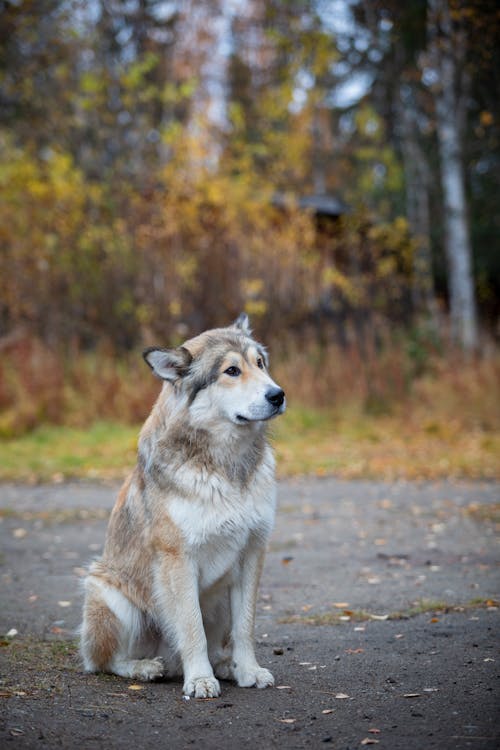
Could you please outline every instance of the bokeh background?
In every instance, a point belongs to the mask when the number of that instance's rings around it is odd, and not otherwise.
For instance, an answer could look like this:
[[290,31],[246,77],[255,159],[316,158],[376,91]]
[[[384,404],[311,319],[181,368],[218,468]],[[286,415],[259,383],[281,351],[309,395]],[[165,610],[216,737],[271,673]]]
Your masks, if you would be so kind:
[[499,129],[500,13],[491,0],[203,0],[4,0],[0,6],[0,478],[40,479],[121,474],[133,459],[136,432],[159,390],[139,355],[147,345],[171,346],[208,327],[227,324],[244,309],[272,354],[273,372],[289,395],[290,409],[275,431],[282,471],[383,477],[498,476],[499,437]]

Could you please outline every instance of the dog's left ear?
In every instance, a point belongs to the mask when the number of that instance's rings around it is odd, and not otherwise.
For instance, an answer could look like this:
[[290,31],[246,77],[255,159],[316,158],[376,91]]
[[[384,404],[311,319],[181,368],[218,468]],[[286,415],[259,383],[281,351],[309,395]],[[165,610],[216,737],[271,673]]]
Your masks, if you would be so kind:
[[250,326],[249,318],[246,313],[242,312],[234,322],[232,326],[242,331],[245,335],[250,336],[252,332]]
[[193,357],[186,348],[182,347],[175,349],[165,349],[154,347],[150,347],[143,352],[143,356],[146,362],[157,376],[162,379],[167,381],[174,382],[186,374]]

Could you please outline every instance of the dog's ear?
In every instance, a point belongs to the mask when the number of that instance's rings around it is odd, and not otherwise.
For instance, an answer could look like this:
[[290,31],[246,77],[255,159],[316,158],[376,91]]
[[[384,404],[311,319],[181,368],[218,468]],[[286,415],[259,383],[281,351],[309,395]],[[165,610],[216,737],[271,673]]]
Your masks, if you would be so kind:
[[245,335],[250,336],[252,332],[250,326],[249,318],[246,313],[242,312],[234,322],[232,326],[242,331]]
[[154,347],[150,347],[143,352],[143,356],[146,362],[157,376],[162,379],[174,382],[186,374],[193,357],[186,348],[182,347],[175,349],[165,349]]

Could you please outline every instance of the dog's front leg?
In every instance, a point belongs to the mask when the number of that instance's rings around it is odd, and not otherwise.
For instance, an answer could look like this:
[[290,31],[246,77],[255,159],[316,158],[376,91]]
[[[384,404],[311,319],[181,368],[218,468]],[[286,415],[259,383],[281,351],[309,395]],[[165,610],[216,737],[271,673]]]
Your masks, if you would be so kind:
[[173,640],[174,646],[180,655],[182,663],[184,682],[183,691],[185,695],[201,698],[216,697],[220,695],[220,687],[208,658],[206,637],[204,629],[199,600],[198,582],[194,565],[190,560],[169,559],[158,567],[156,579],[156,597],[159,607],[159,613],[163,629],[167,638]]
[[232,626],[231,635],[233,648],[232,665],[234,676],[239,686],[264,688],[274,685],[274,678],[270,671],[259,666],[256,660],[254,646],[255,611],[258,587],[264,559],[265,549],[259,545],[254,547],[251,542],[245,552],[238,572],[231,588],[231,608]]

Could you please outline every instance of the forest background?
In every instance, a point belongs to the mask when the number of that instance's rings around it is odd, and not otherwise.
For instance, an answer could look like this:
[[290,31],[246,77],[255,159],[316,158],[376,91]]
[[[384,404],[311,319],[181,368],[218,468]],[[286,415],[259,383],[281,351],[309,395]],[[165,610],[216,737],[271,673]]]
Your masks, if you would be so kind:
[[132,464],[137,431],[159,389],[139,356],[145,345],[175,345],[209,326],[226,325],[244,309],[272,354],[273,374],[289,395],[290,412],[276,424],[275,439],[282,471],[383,477],[498,476],[500,359],[498,355],[500,262],[498,243],[500,15],[494,0],[183,0],[5,0],[0,6],[0,478],[59,479],[69,476],[116,476]]

